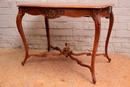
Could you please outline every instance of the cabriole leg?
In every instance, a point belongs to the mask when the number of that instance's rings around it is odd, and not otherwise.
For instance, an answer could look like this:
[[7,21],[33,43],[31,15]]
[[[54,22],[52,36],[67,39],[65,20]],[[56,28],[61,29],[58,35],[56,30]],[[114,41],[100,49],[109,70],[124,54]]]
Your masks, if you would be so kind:
[[108,55],[108,51],[107,53],[108,49],[108,46],[109,40],[111,33],[113,25],[114,20],[114,16],[112,11],[111,11],[109,19],[109,27],[106,41],[105,46],[105,55],[109,62],[111,61],[111,60]]
[[50,35],[49,26],[49,22],[48,18],[45,17],[45,23],[46,29],[47,39],[48,49],[47,47],[49,53],[50,49]]
[[24,61],[20,64],[24,65],[28,57],[28,47],[26,39],[23,31],[22,24],[22,19],[24,15],[24,13],[22,13],[22,10],[21,12],[19,8],[19,12],[18,12],[16,21],[17,27],[22,39],[24,45],[25,51],[25,57]]
[[97,13],[93,12],[93,16],[92,17],[94,21],[95,25],[95,36],[94,41],[92,54],[91,65],[91,72],[94,85],[96,83],[95,70],[95,58],[98,46],[98,44],[100,35],[101,21],[100,14],[98,11]]

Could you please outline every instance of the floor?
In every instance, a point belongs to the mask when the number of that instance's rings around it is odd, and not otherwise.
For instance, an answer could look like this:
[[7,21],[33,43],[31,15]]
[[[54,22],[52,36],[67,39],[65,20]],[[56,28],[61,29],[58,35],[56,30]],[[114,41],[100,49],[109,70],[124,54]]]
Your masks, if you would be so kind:
[[[21,62],[24,58],[24,50],[22,49],[0,49],[0,87],[130,87],[130,56],[121,54],[110,54],[110,56],[112,60],[110,63],[107,60],[104,56],[97,56],[96,59],[95,70],[96,68],[96,75],[97,83],[94,85],[92,82],[91,74],[88,68],[83,67],[79,65],[74,61],[69,58],[67,58],[63,56],[56,56],[52,57],[52,56],[44,58],[40,58],[34,57],[29,58],[24,66],[21,65]],[[81,56],[80,59],[85,63],[90,64],[90,61],[91,57],[85,56]],[[40,50],[30,50],[30,53],[41,53],[44,51]]]

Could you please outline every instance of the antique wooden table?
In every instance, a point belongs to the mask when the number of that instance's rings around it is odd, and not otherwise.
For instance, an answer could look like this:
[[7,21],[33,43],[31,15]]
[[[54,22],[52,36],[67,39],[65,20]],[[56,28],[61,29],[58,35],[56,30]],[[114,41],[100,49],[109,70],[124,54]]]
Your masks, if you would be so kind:
[[[25,36],[23,31],[22,24],[22,19],[25,13],[27,13],[31,15],[43,15],[45,18],[46,32],[47,36],[48,48],[48,53],[50,50],[50,48],[52,48],[59,51],[60,53],[56,55],[61,55],[61,54],[74,60],[79,64],[82,66],[89,68],[92,75],[93,82],[94,84],[96,83],[95,72],[95,56],[101,54],[96,54],[98,46],[98,44],[100,36],[101,26],[101,17],[105,17],[105,18],[109,19],[109,24],[108,33],[106,39],[105,47],[105,51],[102,55],[106,56],[106,57],[110,63],[111,59],[108,57],[108,53],[107,52],[109,39],[112,29],[114,18],[112,10],[113,4],[109,3],[105,4],[105,3],[69,3],[39,3],[37,4],[20,4],[18,5],[19,11],[18,11],[16,23],[17,23],[17,27],[23,41],[23,42],[25,49],[25,58],[23,62],[22,61],[22,65],[24,65],[26,61],[30,56],[34,56],[45,57],[48,55],[46,54],[41,55],[35,54],[29,54],[28,49],[28,44],[27,44]],[[62,51],[59,47],[54,47],[50,45],[50,40],[49,23],[49,19],[52,19],[60,17],[61,16],[67,16],[76,18],[77,17],[92,17],[93,20],[95,24],[95,36],[94,40],[93,49],[92,53],[86,53],[88,52],[76,54],[69,50],[69,46],[66,42],[65,45],[65,46]],[[73,55],[77,56],[81,55],[85,55],[84,54],[89,56],[90,55],[92,56],[91,61],[91,65],[83,64],[82,61],[81,61],[73,56]],[[57,54],[52,54],[55,55]]]

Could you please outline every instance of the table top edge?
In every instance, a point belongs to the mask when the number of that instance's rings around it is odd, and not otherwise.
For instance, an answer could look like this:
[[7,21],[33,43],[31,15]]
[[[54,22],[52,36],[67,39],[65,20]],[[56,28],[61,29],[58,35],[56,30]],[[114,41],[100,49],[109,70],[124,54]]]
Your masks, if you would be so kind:
[[102,8],[111,7],[115,5],[112,3],[31,3],[29,4],[18,4],[17,7],[37,7],[50,8],[96,8],[94,9]]

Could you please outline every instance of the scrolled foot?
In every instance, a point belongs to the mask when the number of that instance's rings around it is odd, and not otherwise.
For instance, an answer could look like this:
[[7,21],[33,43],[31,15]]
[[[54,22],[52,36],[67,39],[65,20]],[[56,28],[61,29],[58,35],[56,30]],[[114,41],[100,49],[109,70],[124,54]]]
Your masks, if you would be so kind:
[[108,55],[106,56],[109,62],[111,62],[111,58],[108,57]]
[[25,62],[23,62],[25,61],[21,62],[22,66],[24,66]]
[[108,54],[103,55],[108,59],[108,62],[111,62],[111,58],[109,58]]
[[111,59],[109,57],[108,61],[111,62]]
[[96,78],[93,77],[93,84],[96,84]]

